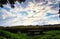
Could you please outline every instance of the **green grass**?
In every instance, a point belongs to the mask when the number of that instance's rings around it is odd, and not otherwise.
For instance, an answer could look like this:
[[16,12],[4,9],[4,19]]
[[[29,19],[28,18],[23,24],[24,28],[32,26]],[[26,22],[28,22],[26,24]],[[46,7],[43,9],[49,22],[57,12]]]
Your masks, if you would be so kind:
[[44,34],[36,35],[34,35],[28,36],[27,33],[23,33],[19,32],[15,33],[7,32],[9,31],[0,30],[0,39],[60,39],[60,30],[53,30],[44,32]]

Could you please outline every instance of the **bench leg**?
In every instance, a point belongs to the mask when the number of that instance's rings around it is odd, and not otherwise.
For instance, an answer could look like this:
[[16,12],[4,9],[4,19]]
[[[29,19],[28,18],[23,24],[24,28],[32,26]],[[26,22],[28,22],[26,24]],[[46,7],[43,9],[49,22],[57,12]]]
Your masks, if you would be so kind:
[[40,34],[43,34],[43,31],[40,31]]

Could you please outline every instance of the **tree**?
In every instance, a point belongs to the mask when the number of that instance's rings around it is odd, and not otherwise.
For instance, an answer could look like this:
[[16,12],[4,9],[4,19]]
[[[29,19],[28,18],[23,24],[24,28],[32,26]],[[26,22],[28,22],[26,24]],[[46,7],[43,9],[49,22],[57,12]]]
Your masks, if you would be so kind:
[[3,4],[11,3],[9,4],[11,4],[11,8],[14,8],[14,5],[15,1],[18,1],[19,3],[24,2],[26,1],[24,0],[0,0],[0,7],[3,8]]

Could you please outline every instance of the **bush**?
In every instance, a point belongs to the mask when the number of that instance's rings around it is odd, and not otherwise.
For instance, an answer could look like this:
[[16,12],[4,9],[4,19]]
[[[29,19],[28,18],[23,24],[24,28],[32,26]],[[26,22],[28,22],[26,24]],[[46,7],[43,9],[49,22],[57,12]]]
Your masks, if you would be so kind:
[[6,31],[2,30],[0,30],[0,36],[2,36],[8,39],[20,39],[20,37],[16,34]]
[[0,36],[0,39],[7,39],[4,37]]
[[60,39],[60,30],[55,30],[43,32],[45,33],[41,35],[42,34],[38,35],[28,36],[27,33],[19,33],[21,32],[13,33],[7,31],[1,30],[0,31],[0,39]]

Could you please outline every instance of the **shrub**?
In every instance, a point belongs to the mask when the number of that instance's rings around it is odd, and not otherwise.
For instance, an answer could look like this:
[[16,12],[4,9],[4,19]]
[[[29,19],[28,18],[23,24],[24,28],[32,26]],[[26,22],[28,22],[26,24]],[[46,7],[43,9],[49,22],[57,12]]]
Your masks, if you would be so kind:
[[6,31],[2,30],[0,30],[0,36],[2,36],[8,39],[20,39],[20,37],[16,34]]

